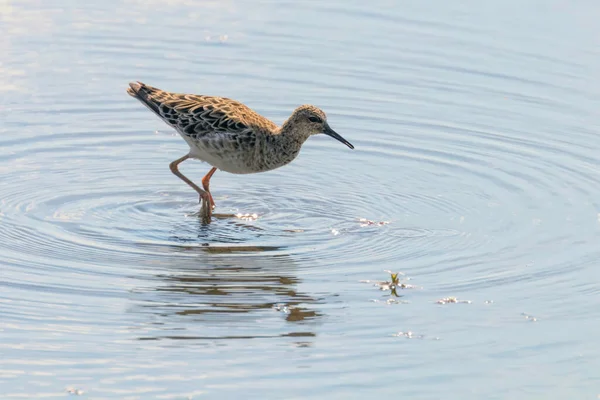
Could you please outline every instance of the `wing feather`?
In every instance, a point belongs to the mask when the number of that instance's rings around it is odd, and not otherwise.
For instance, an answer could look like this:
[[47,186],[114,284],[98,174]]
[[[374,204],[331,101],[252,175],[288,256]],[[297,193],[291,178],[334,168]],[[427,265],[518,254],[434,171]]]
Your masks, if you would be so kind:
[[194,139],[221,135],[241,136],[235,139],[240,143],[249,141],[248,136],[257,129],[275,130],[277,127],[274,123],[258,114],[243,104],[232,99],[210,96],[175,93],[167,92],[139,82],[131,83],[128,93],[139,100],[167,123],[175,128],[181,133]]

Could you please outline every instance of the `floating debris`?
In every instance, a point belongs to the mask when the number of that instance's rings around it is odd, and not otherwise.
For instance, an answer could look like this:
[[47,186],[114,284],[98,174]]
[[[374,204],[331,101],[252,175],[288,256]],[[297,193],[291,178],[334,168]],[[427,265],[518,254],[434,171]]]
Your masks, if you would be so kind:
[[[69,211],[71,212],[63,211],[57,211],[53,213],[52,219],[64,221],[72,221],[81,220],[86,212],[83,210],[77,210],[75,211]],[[4,215],[0,213],[0,216]]]
[[221,43],[225,43],[228,39],[228,35],[226,34],[222,35],[209,35],[205,36],[205,41],[208,42],[217,41]]
[[414,333],[410,331],[406,331],[408,332],[399,332],[392,335],[392,336],[397,337],[404,337],[410,339],[423,339],[426,337],[423,335],[417,335]]
[[390,223],[389,221],[383,221],[377,222],[369,220],[364,218],[360,218],[359,221],[361,227],[372,226],[382,226],[386,225]]
[[377,299],[373,299],[370,301],[377,303],[384,303],[388,305],[395,304],[407,304],[411,303],[407,301],[394,298],[390,298],[386,300],[385,301]]
[[84,393],[84,391],[82,390],[70,387],[66,389],[66,392],[72,395],[83,395]]
[[290,314],[291,312],[291,308],[284,304],[276,304],[271,307],[276,311],[281,312],[286,314]]
[[436,301],[437,304],[460,303],[463,303],[468,304],[473,303],[469,300],[459,300],[455,297],[451,296],[453,297],[449,297],[441,299]]
[[525,317],[525,319],[526,319],[532,322],[537,322],[537,318],[533,316],[529,315],[525,313],[521,313],[521,315]]
[[487,300],[486,299],[485,304],[492,304],[495,302],[492,300]]
[[236,218],[241,219],[245,221],[254,221],[258,219],[258,215],[256,213],[250,214],[249,213],[245,214],[238,213],[234,215]]
[[335,236],[339,235],[340,231],[339,233],[339,230],[335,229],[331,229],[331,233]]
[[395,286],[402,289],[412,289],[416,287],[416,286],[409,284],[403,283],[401,283]]

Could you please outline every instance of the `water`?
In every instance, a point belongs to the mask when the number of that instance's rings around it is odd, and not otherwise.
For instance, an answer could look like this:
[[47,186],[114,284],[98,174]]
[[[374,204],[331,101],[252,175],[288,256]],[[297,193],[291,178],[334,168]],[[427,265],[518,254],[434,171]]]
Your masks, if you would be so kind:
[[[595,2],[391,2],[298,2],[106,0],[102,2],[6,0],[0,2],[0,387],[1,399],[64,397],[70,392],[89,399],[286,398],[355,398],[399,396],[422,399],[593,399],[600,394],[598,270],[600,259],[600,114],[600,12]],[[242,176],[216,172],[211,185],[220,213],[258,214],[256,221],[224,217],[205,227],[197,219],[197,195],[169,172],[168,163],[186,153],[186,143],[124,91],[133,79],[168,90],[234,97],[280,124],[298,104],[314,103],[327,111],[331,126],[356,146],[354,152],[326,136],[311,138],[293,164],[270,173]],[[372,282],[390,279],[386,270],[401,271],[412,289],[382,290]],[[198,181],[210,167],[194,161],[184,163],[181,170]],[[453,296],[471,303],[435,304],[438,300]]]

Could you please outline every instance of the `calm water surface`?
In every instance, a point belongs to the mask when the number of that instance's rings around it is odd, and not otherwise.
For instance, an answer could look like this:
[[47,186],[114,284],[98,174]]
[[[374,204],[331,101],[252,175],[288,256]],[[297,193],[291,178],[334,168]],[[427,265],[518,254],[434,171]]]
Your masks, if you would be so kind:
[[[600,9],[595,1],[379,2],[128,0],[82,1],[3,0],[0,9],[0,399],[62,398],[75,391],[88,399],[280,398],[372,398],[390,396],[424,399],[594,399],[600,394],[600,161]],[[281,124],[298,104],[313,103],[328,111],[330,125],[356,146],[354,152],[325,136],[310,139],[295,163],[270,173],[240,176],[217,172],[211,185],[220,213],[257,214],[257,219],[222,218],[205,227],[197,219],[197,195],[169,172],[168,163],[186,153],[186,143],[124,91],[131,79],[174,91],[234,97]],[[372,282],[390,279],[386,270],[401,271],[412,289],[382,290]],[[211,167],[190,161],[181,170],[198,181]],[[437,304],[437,300],[453,296],[471,303]]]

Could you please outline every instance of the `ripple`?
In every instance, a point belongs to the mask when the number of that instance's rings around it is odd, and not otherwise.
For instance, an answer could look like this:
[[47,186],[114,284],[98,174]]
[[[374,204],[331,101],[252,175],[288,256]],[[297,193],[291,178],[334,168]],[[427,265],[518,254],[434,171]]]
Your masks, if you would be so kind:
[[[585,149],[576,149],[561,141],[528,141],[486,130],[400,119],[378,117],[381,127],[367,144],[348,155],[330,142],[311,150],[311,162],[318,173],[311,181],[285,180],[287,176],[303,173],[299,168],[263,175],[265,182],[238,190],[230,186],[246,181],[244,177],[226,177],[226,187],[214,189],[224,213],[257,213],[257,221],[245,221],[234,218],[217,219],[210,227],[201,226],[196,217],[197,205],[193,194],[160,167],[167,157],[141,157],[134,166],[137,176],[128,188],[111,189],[115,181],[125,182],[119,163],[99,163],[87,165],[85,159],[75,159],[72,163],[76,168],[68,169],[53,160],[68,161],[71,156],[65,149],[81,134],[54,133],[51,137],[54,146],[47,151],[45,173],[52,173],[71,186],[68,194],[57,192],[43,181],[41,166],[37,161],[18,151],[5,155],[6,162],[16,166],[6,170],[22,178],[6,194],[2,202],[2,213],[6,228],[17,221],[26,222],[17,229],[0,229],[0,235],[18,251],[24,252],[31,241],[38,243],[32,258],[64,260],[64,254],[71,254],[71,261],[88,262],[90,258],[115,262],[126,257],[129,263],[142,261],[150,255],[160,256],[164,245],[199,245],[260,246],[289,251],[309,267],[316,259],[321,264],[393,263],[400,256],[407,260],[422,256],[434,249],[437,254],[447,251],[446,260],[457,260],[453,253],[464,251],[460,261],[465,263],[494,251],[489,245],[493,237],[510,231],[513,237],[529,237],[536,229],[536,222],[522,224],[517,215],[539,210],[540,215],[547,213],[535,199],[560,197],[564,189],[558,182],[573,184],[570,189],[589,196],[590,184],[598,184],[598,175],[588,173],[591,160],[582,153]],[[89,135],[84,139],[99,148],[111,148],[137,142],[148,133],[138,132],[114,141],[113,136]],[[341,166],[328,166],[322,162],[332,150],[356,165],[372,164],[367,171],[342,172]],[[153,136],[140,149],[177,147],[172,136]],[[392,161],[399,174],[381,181],[374,172]],[[389,225],[378,227],[360,227],[359,218],[390,221]],[[461,177],[460,182],[448,193],[435,190],[453,177]],[[385,127],[395,125],[405,127],[401,140],[386,134]],[[14,141],[7,144],[17,150],[24,142]],[[556,154],[562,154],[564,165],[556,164]],[[514,206],[517,198],[534,201]],[[158,174],[165,183],[156,184],[152,177]],[[370,123],[371,117],[358,119],[359,124]],[[105,156],[109,161],[119,154],[114,152]],[[423,217],[427,218],[429,226],[422,226]]]

